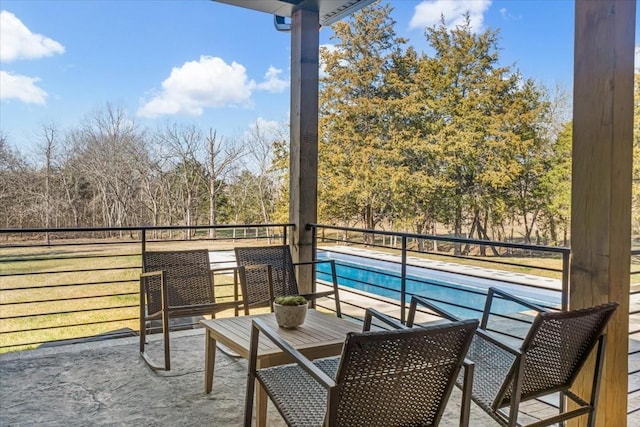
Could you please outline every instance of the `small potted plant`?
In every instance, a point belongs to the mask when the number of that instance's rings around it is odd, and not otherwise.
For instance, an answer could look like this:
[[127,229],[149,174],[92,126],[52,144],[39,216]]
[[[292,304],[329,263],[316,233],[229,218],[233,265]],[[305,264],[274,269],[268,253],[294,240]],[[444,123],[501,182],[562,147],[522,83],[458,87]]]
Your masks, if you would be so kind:
[[308,302],[305,297],[298,295],[293,295],[291,296],[283,296],[275,298],[273,304],[276,320],[280,327],[293,329],[303,324],[306,316],[308,306]]

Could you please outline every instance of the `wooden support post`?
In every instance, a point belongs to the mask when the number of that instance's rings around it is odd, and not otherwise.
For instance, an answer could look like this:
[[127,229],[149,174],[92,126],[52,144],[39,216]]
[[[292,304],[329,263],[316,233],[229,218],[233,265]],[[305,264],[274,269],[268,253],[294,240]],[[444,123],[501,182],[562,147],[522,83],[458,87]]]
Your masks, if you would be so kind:
[[[317,222],[318,135],[318,95],[319,73],[319,12],[299,10],[294,12],[291,18],[291,102],[290,133],[290,196],[289,219],[296,227],[292,236],[292,255],[294,262],[312,260],[312,232],[305,230],[306,224]],[[301,292],[311,292],[313,275],[310,267],[298,270],[298,281]]]
[[[628,338],[630,275],[632,154],[635,9],[637,2],[626,0],[575,0],[574,90],[573,99],[573,153],[571,223],[571,258],[570,308],[579,308],[616,300],[620,305],[608,328],[608,341],[596,426],[627,426]],[[590,389],[586,381],[581,381],[576,387],[581,396]],[[570,425],[584,425],[584,419]]]

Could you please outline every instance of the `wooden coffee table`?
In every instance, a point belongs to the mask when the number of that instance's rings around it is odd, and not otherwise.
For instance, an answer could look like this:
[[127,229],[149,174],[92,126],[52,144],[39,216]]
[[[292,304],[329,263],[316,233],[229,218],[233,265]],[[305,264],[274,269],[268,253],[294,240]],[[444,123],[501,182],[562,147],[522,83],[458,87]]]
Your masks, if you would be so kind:
[[[205,342],[205,378],[204,385],[206,393],[210,393],[212,389],[215,363],[216,343],[221,343],[237,353],[240,357],[248,359],[251,328],[251,321],[256,318],[261,319],[269,326],[276,330],[279,335],[307,357],[311,359],[340,355],[347,332],[358,332],[362,330],[361,324],[343,319],[330,314],[319,312],[313,309],[309,309],[304,324],[295,329],[289,329],[279,328],[272,313],[266,314],[206,320],[200,321],[206,327]],[[291,359],[284,355],[278,347],[270,341],[261,337],[257,357],[257,369],[287,363],[291,363]],[[256,389],[256,426],[266,426],[267,395],[258,382]]]

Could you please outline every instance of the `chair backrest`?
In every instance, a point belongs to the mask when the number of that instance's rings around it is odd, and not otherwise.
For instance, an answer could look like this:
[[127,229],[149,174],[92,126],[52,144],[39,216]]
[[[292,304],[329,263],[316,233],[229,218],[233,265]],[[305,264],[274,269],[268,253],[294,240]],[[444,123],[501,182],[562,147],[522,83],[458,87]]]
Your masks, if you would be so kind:
[[[525,362],[522,375],[521,395],[523,400],[556,391],[569,389],[589,355],[603,333],[608,322],[617,308],[618,303],[610,303],[584,309],[559,312],[545,312],[537,315],[521,347]],[[494,403],[494,408],[502,407],[510,402],[513,384],[516,375],[515,366],[511,368]]]
[[[250,267],[270,265],[272,277],[274,297],[299,294],[298,287],[290,250],[288,245],[279,245],[275,246],[251,247],[235,247],[236,262],[238,266]],[[245,274],[246,282],[243,286],[243,299],[249,304],[270,300],[271,296],[269,290],[267,268],[245,268]]]
[[[168,290],[168,300],[170,306],[184,306],[215,303],[208,250],[204,249],[196,250],[166,251],[147,251],[143,253],[143,269],[144,273],[163,271]],[[161,310],[161,284],[159,276],[155,276],[146,281],[148,312],[153,313]]]
[[475,331],[478,325],[478,320],[469,320],[425,328],[355,333],[348,334],[336,376],[336,385],[329,397],[329,426],[362,426],[414,425],[431,426],[438,424]]

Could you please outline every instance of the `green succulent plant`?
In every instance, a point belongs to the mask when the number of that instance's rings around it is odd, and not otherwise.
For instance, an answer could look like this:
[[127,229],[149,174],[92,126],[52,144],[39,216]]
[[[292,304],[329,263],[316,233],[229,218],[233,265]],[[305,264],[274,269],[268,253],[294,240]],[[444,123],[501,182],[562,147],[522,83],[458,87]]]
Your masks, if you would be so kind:
[[294,295],[290,296],[284,296],[276,297],[273,301],[277,304],[285,306],[295,306],[304,305],[308,302],[306,298],[302,296],[298,295]]

